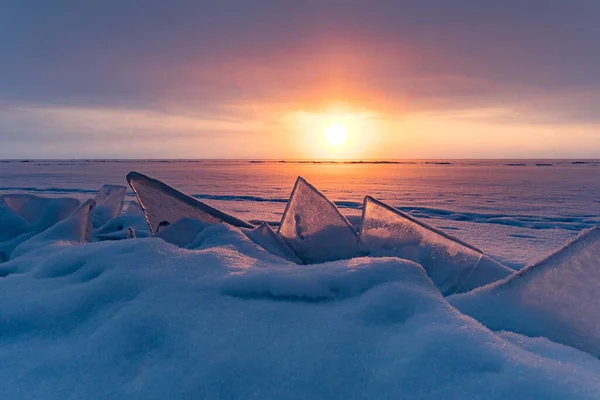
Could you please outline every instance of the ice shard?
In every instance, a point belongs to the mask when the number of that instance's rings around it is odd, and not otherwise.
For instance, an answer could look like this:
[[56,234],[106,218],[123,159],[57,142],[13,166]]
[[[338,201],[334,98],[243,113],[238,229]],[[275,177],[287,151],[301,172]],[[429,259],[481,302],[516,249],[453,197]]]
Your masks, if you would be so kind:
[[302,264],[302,261],[279,235],[266,223],[262,223],[260,226],[252,230],[245,231],[246,235],[254,242],[272,254],[287,260],[298,264]]
[[496,331],[505,330],[535,337],[542,336],[556,342],[578,348],[600,358],[600,320],[597,315],[600,307],[600,229],[596,227],[584,232],[573,241],[543,260],[522,270],[510,277],[468,293],[452,296],[448,299],[455,307]]
[[510,275],[513,271],[483,255],[481,251],[470,245],[452,237],[437,229],[429,226],[409,215],[367,196],[364,201],[363,208],[363,221],[360,234],[359,248],[365,254],[373,256],[394,256],[417,262],[423,266],[434,283],[444,296],[463,291],[498,280]]
[[119,215],[123,204],[126,190],[126,186],[114,185],[104,185],[95,197],[96,207],[94,217],[94,228],[100,227],[107,223],[111,219]]
[[139,215],[144,216],[144,212],[138,202],[134,201],[129,202],[129,203],[127,208],[123,214],[126,215]]
[[139,203],[144,211],[145,216],[150,229],[153,234],[159,232],[159,226],[165,227],[184,218],[192,218],[197,219],[207,224],[224,223],[239,227],[254,228],[249,223],[245,222],[211,207],[169,186],[158,180],[150,178],[142,174],[135,172],[130,172],[127,176],[128,182],[135,194]]
[[29,194],[6,194],[1,197],[1,203],[23,218],[29,225],[27,230],[36,231],[42,231],[50,227],[69,216],[80,204],[79,200],[72,198],[46,198]]
[[305,262],[309,264],[351,258],[357,255],[357,234],[348,221],[339,211],[334,204],[301,177],[298,177],[282,218],[278,233],[295,253]]
[[159,231],[155,235],[155,237],[159,237],[168,242],[180,247],[185,247],[193,243],[198,235],[207,225],[207,224],[197,219],[187,218],[183,218],[165,227],[161,227]]
[[94,199],[89,199],[78,207],[70,216],[56,224],[50,228],[34,236],[17,246],[11,254],[11,259],[23,254],[34,250],[52,242],[89,242],[91,238],[95,203]]

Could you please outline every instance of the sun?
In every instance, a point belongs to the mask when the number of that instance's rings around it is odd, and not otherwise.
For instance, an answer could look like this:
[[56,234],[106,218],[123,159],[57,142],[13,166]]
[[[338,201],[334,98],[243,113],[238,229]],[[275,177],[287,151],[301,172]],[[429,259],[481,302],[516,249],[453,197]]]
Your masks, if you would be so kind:
[[334,123],[328,127],[325,131],[324,137],[329,144],[334,147],[338,147],[342,145],[346,142],[348,134],[346,128],[342,125],[338,123]]

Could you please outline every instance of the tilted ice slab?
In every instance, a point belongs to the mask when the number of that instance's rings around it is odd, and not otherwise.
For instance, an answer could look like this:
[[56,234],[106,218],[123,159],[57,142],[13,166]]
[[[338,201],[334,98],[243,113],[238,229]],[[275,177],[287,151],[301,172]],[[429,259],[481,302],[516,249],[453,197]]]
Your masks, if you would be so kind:
[[0,232],[0,241],[8,240],[18,235],[28,232],[40,232],[47,229],[68,216],[80,205],[80,201],[72,198],[46,198],[28,194],[7,194],[0,197],[0,224],[3,228]]
[[158,232],[160,228],[165,227],[184,218],[194,218],[208,224],[223,223],[227,223],[239,227],[253,228],[253,226],[245,222],[211,207],[169,186],[158,180],[150,178],[142,174],[135,172],[130,172],[127,176],[128,182],[135,194],[139,203],[144,211],[146,219],[152,233],[154,234]]
[[316,189],[299,176],[295,185],[282,218],[278,233],[295,253],[305,262],[309,264],[351,258],[357,255],[357,234],[348,221],[339,211],[335,205]]
[[417,262],[423,266],[434,283],[444,295],[448,295],[472,289],[504,278],[510,275],[515,271],[498,263],[486,256],[479,250],[415,219],[409,215],[367,196],[364,201],[363,210],[363,218],[360,236],[360,251],[372,256],[394,256]]
[[118,185],[104,185],[96,196],[95,198],[96,206],[94,217],[94,228],[100,227],[106,224],[111,219],[119,215],[122,208],[127,187]]
[[598,315],[600,308],[600,228],[594,228],[583,233],[573,241],[547,258],[518,272],[514,276],[471,292],[450,297],[451,303],[461,311],[473,317],[494,330],[507,330],[531,336],[543,336],[555,341],[581,349],[600,358],[600,319]]
[[251,230],[246,230],[245,233],[251,240],[272,254],[298,264],[304,263],[279,235],[266,223],[262,223],[261,225]]
[[39,248],[51,242],[59,241],[74,242],[89,242],[91,238],[95,203],[94,199],[89,199],[78,207],[70,216],[43,232],[36,235],[17,246],[11,254],[11,258],[14,258]]

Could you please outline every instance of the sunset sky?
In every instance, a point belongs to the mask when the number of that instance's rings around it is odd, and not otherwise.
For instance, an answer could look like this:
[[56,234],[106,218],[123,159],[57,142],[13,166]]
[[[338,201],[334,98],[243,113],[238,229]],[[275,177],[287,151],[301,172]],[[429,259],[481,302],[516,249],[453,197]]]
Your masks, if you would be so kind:
[[[494,1],[472,0],[368,1],[250,1],[66,1],[0,0],[0,158],[210,158],[299,159],[499,158],[600,158],[600,0]],[[344,143],[330,143],[325,132],[333,125],[343,127]]]

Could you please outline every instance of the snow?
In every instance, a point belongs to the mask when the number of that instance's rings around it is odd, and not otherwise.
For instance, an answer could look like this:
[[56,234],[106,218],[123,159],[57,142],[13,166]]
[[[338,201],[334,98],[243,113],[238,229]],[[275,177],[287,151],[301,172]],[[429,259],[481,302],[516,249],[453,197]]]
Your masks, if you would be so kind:
[[278,233],[295,253],[306,263],[315,263],[350,258],[357,255],[357,233],[345,217],[338,211],[337,207],[315,188],[299,176],[297,180],[282,218]]
[[127,180],[134,191],[138,201],[144,211],[152,233],[158,232],[161,224],[166,225],[176,222],[183,218],[195,218],[207,223],[215,223],[226,222],[235,226],[246,227],[252,227],[251,225],[224,213],[180,192],[158,180],[150,178],[142,174],[135,172],[130,172],[127,176]]
[[94,217],[94,228],[98,228],[105,224],[111,219],[119,215],[123,206],[126,190],[126,186],[114,185],[104,185],[95,197],[96,207]]
[[466,314],[470,315],[495,330],[507,330],[532,336],[542,336],[557,342],[576,347],[600,358],[600,321],[597,317],[600,306],[600,297],[597,292],[600,285],[600,228],[594,228],[581,234],[578,238],[547,258],[522,270],[510,278],[495,283],[466,294],[454,296],[450,302]]
[[[360,249],[372,256],[393,256],[414,261],[422,265],[435,284],[444,295],[452,294],[462,290],[467,290],[482,284],[490,283],[510,275],[512,271],[508,268],[498,264],[487,258],[485,262],[479,265],[482,255],[481,251],[415,219],[408,215],[384,204],[371,197],[367,196],[364,201],[363,214],[363,222],[360,234]],[[471,278],[475,273],[476,277]]]
[[0,345],[1,398],[215,398],[441,398],[596,398],[600,387],[600,362],[585,353],[547,341],[533,343],[497,335],[459,312],[447,303],[418,264],[394,258],[359,258],[316,265],[298,265],[282,263],[248,240],[238,228],[220,224],[207,227],[196,250],[185,250],[156,238],[93,243],[82,245],[60,241],[40,243],[40,251],[25,254],[1,266],[5,278],[0,281],[2,338]]

